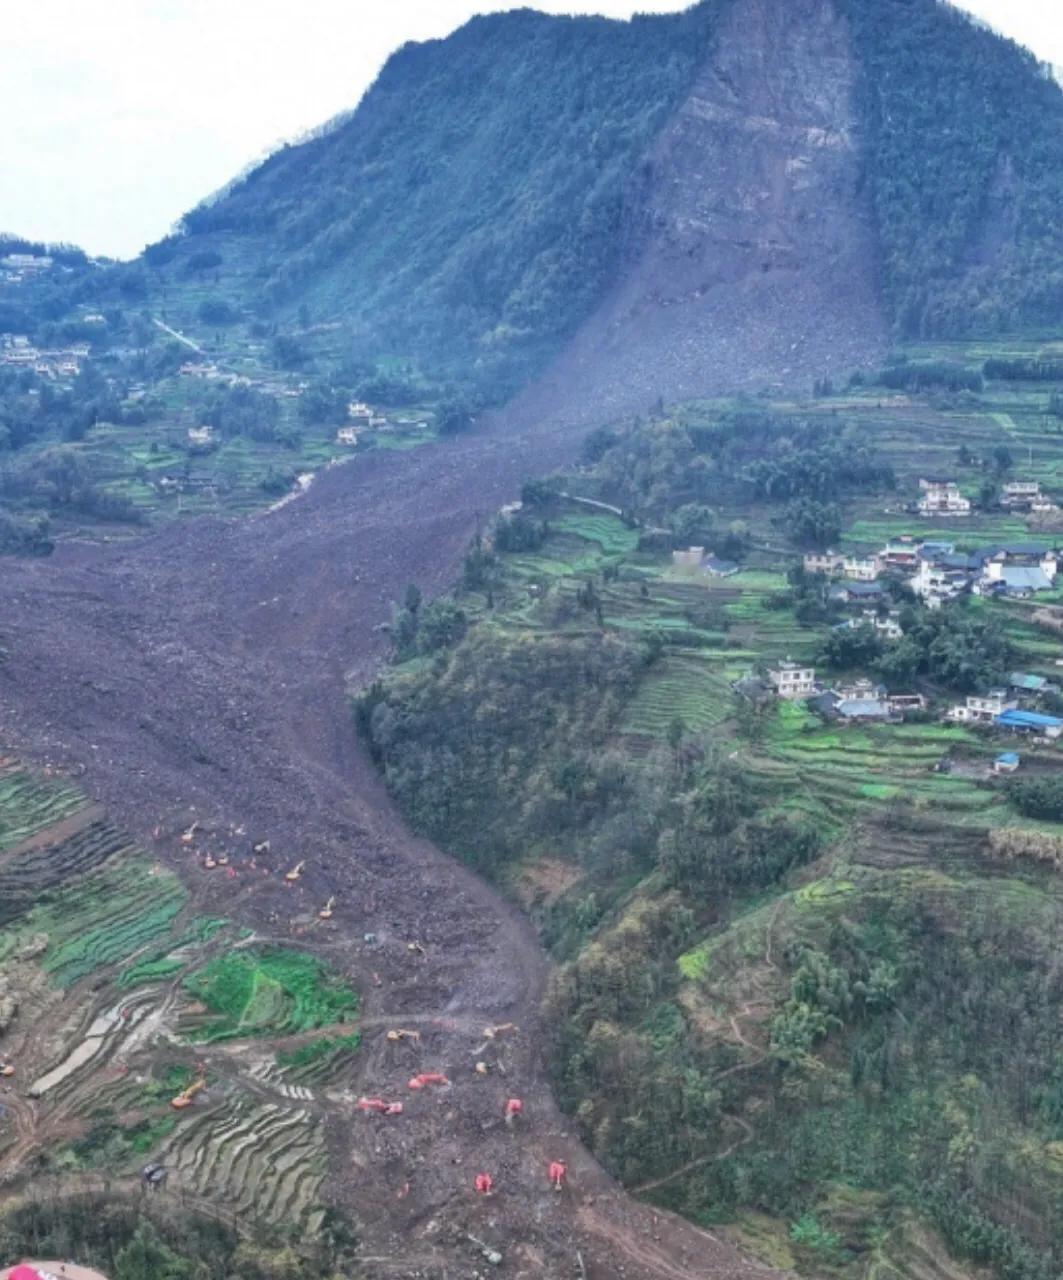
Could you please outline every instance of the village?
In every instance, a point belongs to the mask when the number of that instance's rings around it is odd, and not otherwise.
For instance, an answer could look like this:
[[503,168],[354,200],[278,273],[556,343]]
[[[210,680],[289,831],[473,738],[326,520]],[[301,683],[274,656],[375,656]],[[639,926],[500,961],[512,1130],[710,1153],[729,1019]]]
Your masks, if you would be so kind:
[[[963,551],[956,540],[903,534],[888,540],[874,552],[808,551],[795,568],[806,586],[817,584],[829,610],[849,615],[831,624],[832,633],[866,631],[879,645],[893,645],[904,638],[903,605],[906,601],[936,612],[967,597],[988,601],[1023,602],[1056,589],[1062,552],[1054,542],[1000,542]],[[1049,746],[1063,737],[1063,716],[1056,714],[1061,686],[1047,676],[1018,670],[1009,672],[1001,687],[984,689],[958,702],[935,698],[929,691],[890,690],[885,683],[858,672],[825,677],[812,662],[787,660],[760,663],[733,684],[737,694],[756,703],[774,699],[803,705],[823,721],[837,726],[898,724],[912,718],[964,726]],[[925,519],[970,517],[973,505],[952,479],[921,478],[919,499],[907,509]],[[740,578],[744,567],[697,546],[672,552],[673,570],[712,579]],[[1002,485],[999,502],[1005,510],[1038,513],[1059,510],[1036,481],[1015,480]],[[1018,753],[1006,749],[992,763],[990,774],[1011,774],[1021,765]]]

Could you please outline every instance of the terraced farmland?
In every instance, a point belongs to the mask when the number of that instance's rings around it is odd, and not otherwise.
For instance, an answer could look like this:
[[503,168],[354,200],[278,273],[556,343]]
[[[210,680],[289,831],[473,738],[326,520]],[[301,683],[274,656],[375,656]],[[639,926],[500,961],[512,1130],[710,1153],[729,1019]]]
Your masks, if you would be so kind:
[[[230,1216],[289,1224],[312,1237],[324,1213],[319,1193],[326,1166],[323,1090],[355,1060],[361,1036],[351,1027],[358,1003],[354,990],[310,954],[282,946],[247,946],[227,920],[202,913],[193,894],[168,867],[149,858],[101,815],[68,780],[43,777],[8,761],[0,781],[0,973],[0,1060],[14,1064],[13,1090],[0,1114],[0,1176],[16,1181],[43,1159],[57,1176],[95,1172],[131,1181],[147,1158],[167,1164],[172,1186]],[[186,1109],[174,1110],[170,1101],[196,1080],[207,1086]],[[267,1059],[242,1055],[241,1040],[260,1045]],[[275,1051],[270,1040],[282,1035],[304,1037]],[[315,1031],[343,1022],[331,1037]],[[223,1040],[226,1048],[215,1056],[211,1044]]]

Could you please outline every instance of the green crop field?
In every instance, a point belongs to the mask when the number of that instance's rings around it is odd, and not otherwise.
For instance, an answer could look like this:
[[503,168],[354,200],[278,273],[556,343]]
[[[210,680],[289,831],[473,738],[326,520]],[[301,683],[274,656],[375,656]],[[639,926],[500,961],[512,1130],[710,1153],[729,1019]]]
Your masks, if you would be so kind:
[[239,1036],[295,1033],[329,1026],[354,1016],[358,1006],[357,996],[350,987],[329,975],[321,963],[307,954],[280,949],[260,950],[246,949],[227,953],[186,978],[186,988],[206,1005],[210,1013],[188,1033],[189,1038],[206,1042]]

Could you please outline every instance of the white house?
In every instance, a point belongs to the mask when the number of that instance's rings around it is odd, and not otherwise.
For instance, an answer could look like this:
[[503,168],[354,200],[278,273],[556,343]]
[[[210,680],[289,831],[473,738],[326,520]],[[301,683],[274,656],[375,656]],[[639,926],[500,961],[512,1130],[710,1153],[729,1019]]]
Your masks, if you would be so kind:
[[967,575],[962,572],[938,567],[923,559],[919,565],[918,571],[909,581],[912,590],[932,608],[940,607],[943,602],[956,598],[964,592],[968,582]]
[[1040,482],[1035,481],[1010,481],[1002,484],[1000,499],[1001,505],[1007,507],[1030,507],[1042,498]]
[[204,425],[197,427],[190,427],[187,432],[189,443],[197,445],[208,444],[212,441],[213,435],[213,427],[209,425]]
[[972,502],[960,493],[957,483],[951,480],[920,479],[919,484],[923,494],[918,505],[919,514],[929,517],[958,517],[970,515]]
[[1006,690],[991,690],[985,695],[976,695],[968,696],[964,704],[955,705],[947,712],[947,719],[957,723],[992,724],[1003,712],[1016,709],[1018,702],[1008,697]]
[[815,668],[784,660],[768,672],[768,678],[779,697],[788,700],[808,698],[813,694],[815,687]]
[[336,443],[351,447],[357,446],[359,438],[359,433],[357,428],[353,426],[347,426],[338,429],[336,436]]

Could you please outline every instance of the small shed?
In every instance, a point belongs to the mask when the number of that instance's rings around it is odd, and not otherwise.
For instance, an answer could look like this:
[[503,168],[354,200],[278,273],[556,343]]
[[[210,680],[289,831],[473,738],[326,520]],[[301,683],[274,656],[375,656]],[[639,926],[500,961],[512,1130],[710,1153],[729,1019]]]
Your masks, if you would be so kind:
[[993,764],[993,774],[1010,774],[1015,772],[1018,768],[1020,764],[1020,755],[1015,752],[1005,752],[996,757]]

